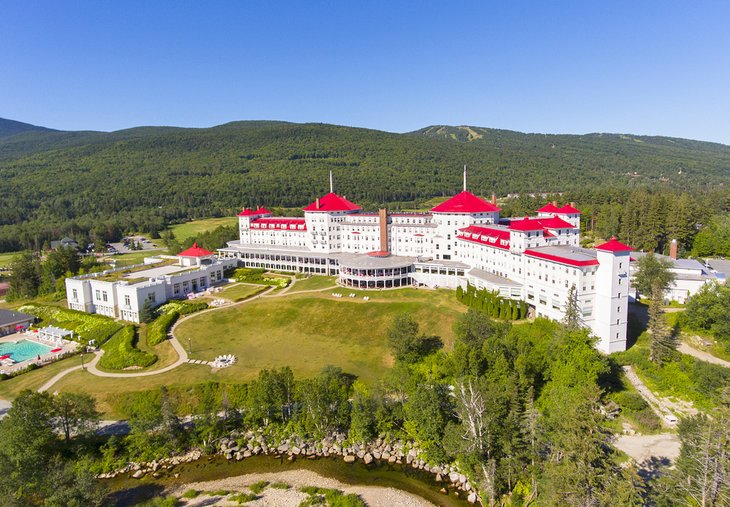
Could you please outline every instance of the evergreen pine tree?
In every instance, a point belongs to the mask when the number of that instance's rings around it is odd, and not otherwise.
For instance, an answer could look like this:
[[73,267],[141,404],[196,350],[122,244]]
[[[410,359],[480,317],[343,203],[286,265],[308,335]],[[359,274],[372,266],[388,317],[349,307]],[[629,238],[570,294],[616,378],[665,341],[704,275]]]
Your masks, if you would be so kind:
[[656,364],[660,365],[671,358],[678,345],[678,341],[676,336],[672,329],[667,324],[662,307],[662,291],[660,287],[656,287],[652,292],[653,293],[649,308],[649,331],[651,335],[650,346],[650,360]]
[[577,290],[574,283],[569,290],[568,296],[565,307],[565,314],[562,322],[566,328],[572,331],[580,328],[581,326],[580,312],[577,299]]

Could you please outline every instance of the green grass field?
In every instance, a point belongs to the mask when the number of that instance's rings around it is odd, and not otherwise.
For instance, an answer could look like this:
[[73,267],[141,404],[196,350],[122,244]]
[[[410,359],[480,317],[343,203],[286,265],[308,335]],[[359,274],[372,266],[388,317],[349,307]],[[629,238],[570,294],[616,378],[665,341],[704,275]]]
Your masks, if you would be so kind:
[[240,301],[261,292],[267,290],[268,286],[260,285],[236,284],[225,289],[219,293],[215,293],[215,297],[224,298],[236,302]]
[[[370,383],[377,382],[393,362],[387,350],[387,331],[393,318],[400,313],[410,313],[421,325],[421,332],[441,337],[448,349],[453,342],[453,323],[467,308],[456,301],[452,290],[430,291],[409,288],[389,291],[367,292],[343,289],[263,298],[243,304],[192,316],[177,327],[176,334],[184,347],[188,348],[188,337],[192,345],[192,358],[210,360],[221,354],[234,354],[239,359],[235,365],[213,373],[209,366],[186,364],[165,373],[145,377],[107,378],[94,376],[84,371],[73,371],[53,386],[52,391],[87,392],[97,399],[99,408],[108,419],[121,415],[115,411],[115,401],[120,393],[154,388],[164,385],[184,385],[208,381],[245,382],[256,377],[261,369],[288,366],[300,377],[314,375],[325,365],[334,364]],[[75,357],[0,383],[0,398],[11,399],[24,388],[35,389],[61,370],[80,363],[79,357]],[[143,330],[139,342],[140,349],[156,353],[161,359],[148,369],[157,369],[174,361],[177,357],[169,343],[165,342],[153,348],[147,346]],[[331,281],[324,277],[313,277],[306,282],[328,285]],[[343,298],[332,297],[332,292],[343,293]],[[370,301],[363,301],[362,295],[369,295]],[[355,291],[357,298],[346,297]]]
[[7,252],[5,253],[0,253],[0,267],[5,267],[9,266],[13,259],[15,257],[21,253],[22,252]]
[[236,225],[238,221],[237,217],[227,217],[203,219],[175,225],[171,226],[170,229],[173,233],[176,239],[181,242],[188,238],[193,237],[203,232],[213,230],[220,226]]
[[332,276],[312,275],[311,277],[298,279],[290,289],[291,293],[307,290],[318,290],[337,285],[336,284],[336,277]]
[[458,304],[451,291],[421,291],[407,289],[372,294],[368,303],[359,298],[334,298],[328,292],[296,295],[280,298],[263,298],[244,305],[206,313],[189,319],[179,325],[175,333],[183,343],[192,342],[192,358],[211,360],[218,355],[233,353],[240,359],[230,370],[237,371],[241,379],[253,378],[260,369],[290,366],[296,374],[306,376],[314,374],[327,364],[337,365],[369,382],[379,379],[391,362],[387,347],[387,331],[393,318],[400,313],[408,313],[421,323],[421,332],[440,336],[448,347],[453,341],[453,323],[465,307]]
[[[75,356],[58,361],[34,371],[6,380],[0,382],[0,399],[12,399],[24,389],[29,389],[34,390],[40,387],[47,381],[60,372],[64,370],[81,364],[80,356]],[[87,362],[94,356],[87,354],[84,358]],[[56,390],[52,388],[51,391]]]

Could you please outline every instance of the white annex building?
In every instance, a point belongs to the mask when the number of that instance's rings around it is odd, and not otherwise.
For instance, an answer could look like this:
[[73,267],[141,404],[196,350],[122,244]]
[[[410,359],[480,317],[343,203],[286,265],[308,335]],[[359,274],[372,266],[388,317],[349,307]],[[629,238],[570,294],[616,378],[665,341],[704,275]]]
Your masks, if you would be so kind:
[[503,297],[523,300],[533,307],[537,315],[559,320],[563,318],[570,288],[575,285],[582,321],[599,339],[598,348],[607,353],[626,350],[630,248],[614,238],[592,249],[580,248],[580,212],[572,204],[559,207],[554,202],[538,210],[537,216],[507,219],[501,217],[494,197],[488,202],[467,191],[464,173],[464,190],[426,213],[389,213],[382,209],[376,213],[364,213],[359,206],[332,191],[304,208],[304,218],[274,217],[266,208],[244,209],[239,215],[239,239],[219,250],[219,258],[236,259],[244,266],[286,271],[336,275],[341,286],[370,289],[418,286],[457,288],[467,284],[497,292]]
[[164,256],[145,258],[144,264],[108,270],[101,272],[67,278],[65,282],[68,308],[89,313],[95,313],[136,323],[140,323],[140,312],[147,300],[152,308],[158,306],[171,299],[182,299],[193,293],[199,293],[224,280],[223,275],[226,268],[236,264],[235,261],[217,260],[214,253],[194,245],[176,256]]

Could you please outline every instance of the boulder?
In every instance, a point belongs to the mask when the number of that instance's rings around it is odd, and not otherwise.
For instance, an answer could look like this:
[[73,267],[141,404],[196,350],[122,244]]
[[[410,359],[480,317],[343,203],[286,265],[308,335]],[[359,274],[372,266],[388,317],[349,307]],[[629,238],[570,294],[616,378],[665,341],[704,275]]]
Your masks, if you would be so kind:
[[391,456],[390,452],[386,451],[382,453],[382,459],[387,460],[388,460],[392,457]]
[[395,463],[397,462],[397,458],[395,456],[391,456],[388,458],[388,462],[391,463]]
[[369,464],[373,461],[373,457],[370,453],[366,453],[363,458],[363,460],[365,464]]
[[354,463],[356,459],[354,455],[345,455],[343,459],[345,463]]
[[477,501],[477,496],[476,494],[472,492],[467,496],[467,501],[471,504],[475,504]]
[[297,455],[298,455],[301,453],[301,449],[299,447],[295,446],[291,449],[292,454]]
[[437,473],[435,479],[436,482],[442,482],[442,477],[440,473]]
[[374,450],[373,453],[372,452],[374,458],[378,460],[381,459],[382,454],[381,453],[380,451],[376,450]]
[[142,477],[144,474],[145,473],[141,470],[137,470],[132,474],[132,478],[138,479]]
[[459,478],[459,474],[456,472],[453,472],[449,473],[449,480],[454,483],[458,482]]
[[247,458],[252,456],[252,452],[248,450],[247,450],[243,452],[243,457],[246,458]]

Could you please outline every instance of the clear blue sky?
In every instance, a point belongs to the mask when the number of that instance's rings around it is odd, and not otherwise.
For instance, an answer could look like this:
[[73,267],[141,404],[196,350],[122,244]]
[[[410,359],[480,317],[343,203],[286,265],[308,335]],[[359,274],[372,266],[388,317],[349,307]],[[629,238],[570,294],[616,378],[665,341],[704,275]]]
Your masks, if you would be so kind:
[[51,1],[5,0],[0,3],[0,116],[55,128],[113,130],[141,125],[209,126],[242,119],[275,119],[299,122],[324,122],[403,132],[434,124],[464,124],[536,132],[565,133],[609,132],[666,135],[730,143],[730,2],[644,1],[476,1],[264,1]]

